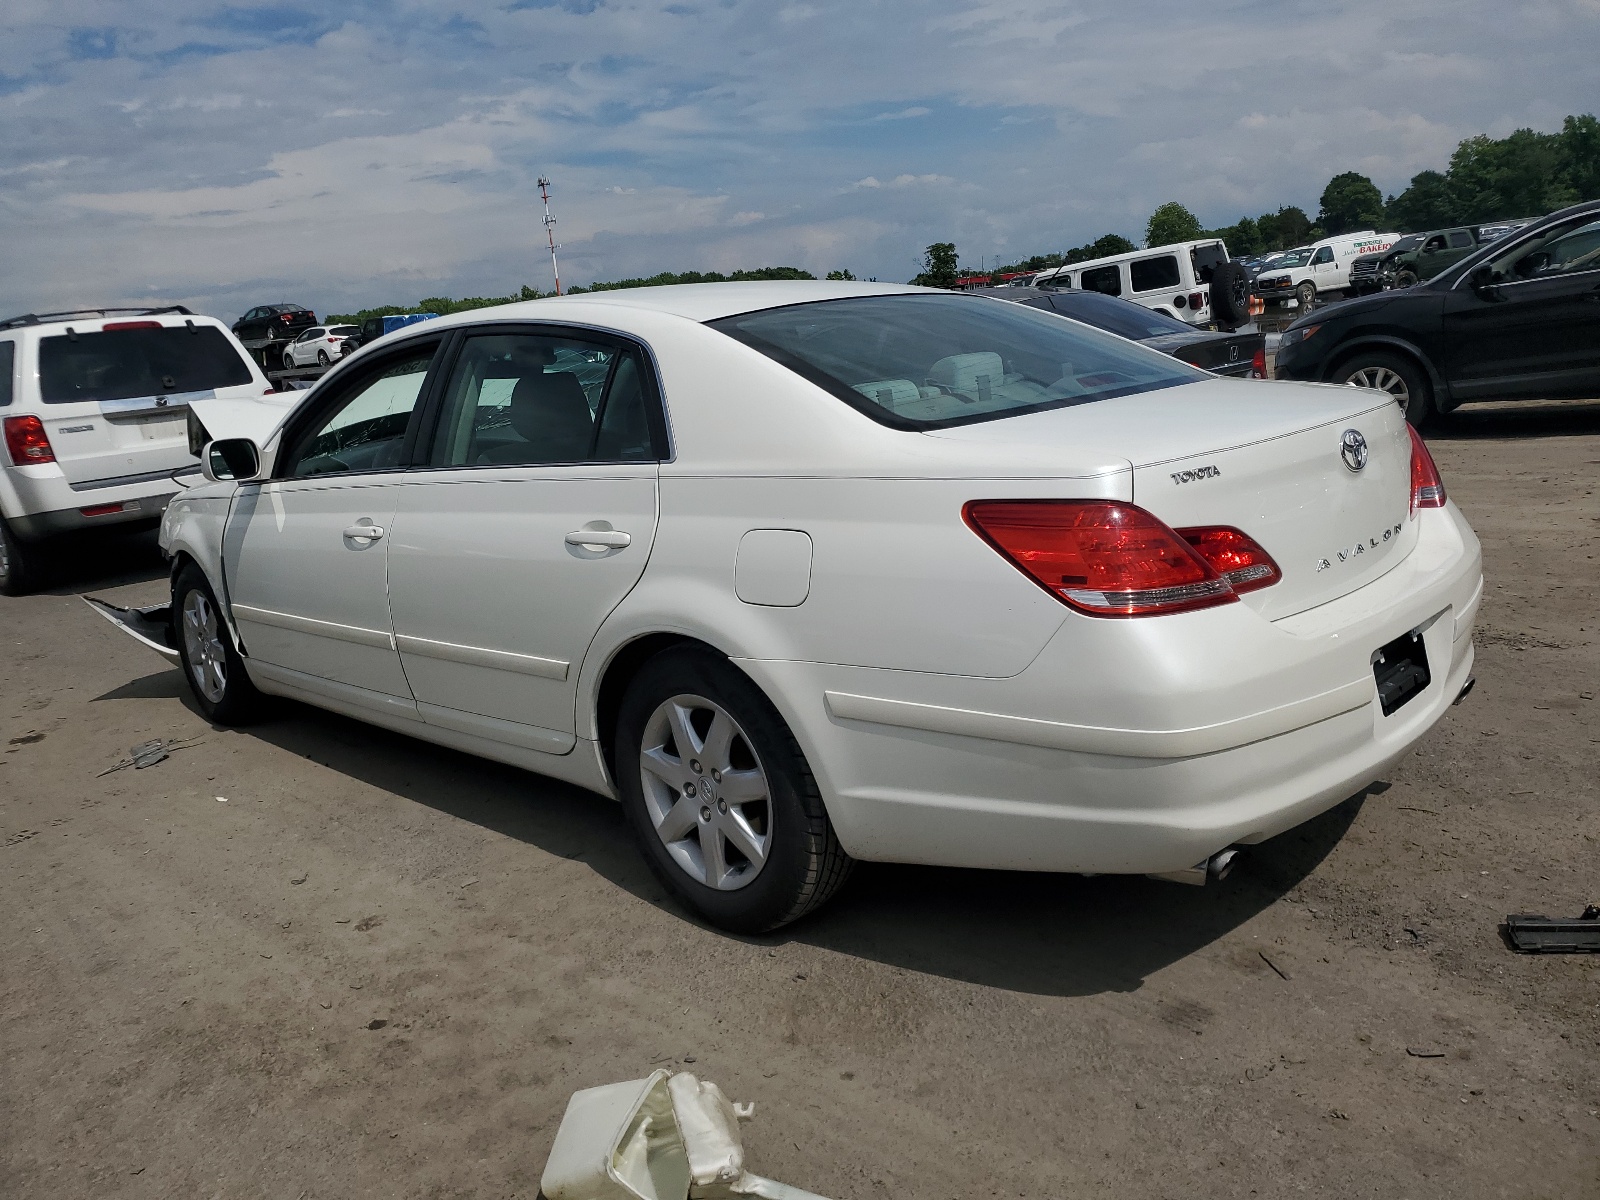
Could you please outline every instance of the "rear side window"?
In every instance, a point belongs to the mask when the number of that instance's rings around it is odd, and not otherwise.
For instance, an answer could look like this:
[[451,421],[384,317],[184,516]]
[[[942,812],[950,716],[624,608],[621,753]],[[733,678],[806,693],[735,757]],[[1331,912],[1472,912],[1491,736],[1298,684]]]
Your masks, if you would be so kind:
[[1116,296],[1121,294],[1120,268],[1116,265],[1103,266],[1082,271],[1080,286],[1083,290],[1100,292],[1104,294]]
[[10,341],[0,341],[0,407],[7,407],[12,403],[13,391],[14,351],[15,343]]
[[1178,259],[1171,254],[1153,258],[1133,261],[1130,265],[1131,285],[1134,292],[1179,288],[1181,281]]
[[41,338],[39,346],[39,373],[42,398],[48,404],[108,400],[206,391],[251,383],[250,368],[223,332],[214,326],[190,326],[127,329]]
[[1206,379],[1210,376],[1174,359],[1077,322],[1065,320],[1025,305],[964,296],[911,294],[854,298],[787,306],[716,320],[710,325],[775,360],[880,423],[910,430],[967,424],[1138,393]]

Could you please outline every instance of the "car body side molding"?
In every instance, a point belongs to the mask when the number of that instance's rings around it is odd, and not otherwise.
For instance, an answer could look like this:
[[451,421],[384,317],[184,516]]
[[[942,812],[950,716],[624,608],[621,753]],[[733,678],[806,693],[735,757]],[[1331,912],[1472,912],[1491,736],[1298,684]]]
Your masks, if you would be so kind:
[[234,602],[231,607],[234,615],[239,620],[267,625],[302,633],[342,640],[369,647],[394,650],[395,644],[392,635],[386,631],[377,630],[314,619]]
[[470,665],[502,670],[563,681],[568,677],[570,662],[505,651],[496,650],[399,634],[394,638],[400,652]]

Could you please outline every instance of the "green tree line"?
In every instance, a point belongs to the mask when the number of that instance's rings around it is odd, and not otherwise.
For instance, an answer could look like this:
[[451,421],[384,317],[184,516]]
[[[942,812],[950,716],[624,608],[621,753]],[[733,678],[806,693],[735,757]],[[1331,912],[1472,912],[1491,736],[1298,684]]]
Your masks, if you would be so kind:
[[[1327,236],[1369,228],[1402,233],[1541,215],[1582,200],[1600,198],[1600,122],[1593,113],[1566,117],[1557,134],[1522,128],[1499,140],[1481,134],[1461,141],[1443,171],[1425,170],[1413,176],[1407,189],[1386,198],[1370,178],[1352,170],[1335,175],[1323,190],[1315,219],[1293,204],[1209,231],[1183,204],[1173,200],[1159,206],[1146,223],[1144,245],[1155,246],[1214,237],[1222,239],[1234,257],[1287,249]],[[995,269],[993,274],[1027,273],[1136,250],[1136,244],[1119,234],[1110,234],[1064,253],[1039,254]],[[929,248],[948,247],[939,259],[950,282],[931,286],[952,286],[959,273],[954,245],[940,242]],[[930,278],[927,269],[913,283]]]

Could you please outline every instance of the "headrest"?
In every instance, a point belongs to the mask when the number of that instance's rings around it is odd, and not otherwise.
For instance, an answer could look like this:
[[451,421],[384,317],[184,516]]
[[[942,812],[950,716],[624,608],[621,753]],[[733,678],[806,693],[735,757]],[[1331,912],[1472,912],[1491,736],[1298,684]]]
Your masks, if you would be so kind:
[[547,461],[577,460],[587,454],[593,423],[586,396],[575,375],[569,372],[529,374],[518,382],[511,396],[509,419],[515,431],[533,445],[540,459]]
[[1001,356],[993,352],[975,352],[946,357],[934,363],[928,374],[929,382],[973,397],[1002,385],[1004,381],[1004,368]]

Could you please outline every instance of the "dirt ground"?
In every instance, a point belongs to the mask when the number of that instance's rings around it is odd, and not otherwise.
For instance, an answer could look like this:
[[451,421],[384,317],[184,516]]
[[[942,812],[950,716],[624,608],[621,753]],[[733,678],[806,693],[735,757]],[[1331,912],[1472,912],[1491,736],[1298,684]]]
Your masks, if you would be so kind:
[[[745,1139],[755,1170],[831,1197],[1600,1197],[1600,956],[1515,956],[1496,931],[1508,911],[1572,916],[1600,897],[1597,747],[1600,404],[1471,408],[1430,435],[1449,489],[1483,537],[1488,583],[1478,631],[1477,688],[1387,784],[1252,852],[1220,887],[865,865],[829,909],[773,938],[739,939],[698,925],[663,895],[630,846],[616,806],[583,792],[296,705],[247,731],[213,729],[196,715],[178,673],[91,614],[76,592],[148,604],[164,594],[164,576],[150,536],[106,544],[52,593],[0,602],[0,1190],[5,1197],[532,1197],[569,1093],[664,1066],[687,1067],[758,1107]],[[193,739],[157,767],[104,774],[138,741]]]

